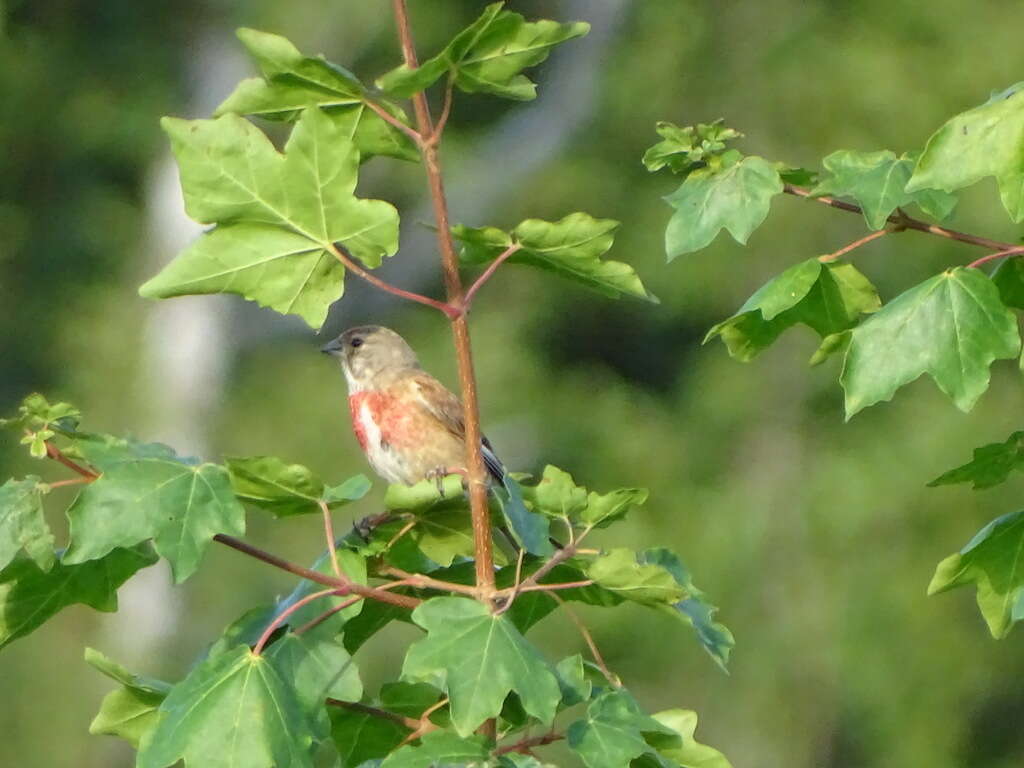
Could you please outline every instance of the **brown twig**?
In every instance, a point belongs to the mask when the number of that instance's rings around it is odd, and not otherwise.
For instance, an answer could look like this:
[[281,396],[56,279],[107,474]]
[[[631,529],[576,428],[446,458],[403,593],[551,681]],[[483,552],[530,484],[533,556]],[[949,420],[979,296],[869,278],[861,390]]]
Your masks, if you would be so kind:
[[449,303],[441,302],[426,296],[402,289],[388,283],[359,265],[355,261],[339,243],[333,243],[328,250],[349,270],[367,282],[384,291],[396,296],[428,306],[438,310],[445,314],[450,320],[462,315],[462,310]]
[[309,603],[326,596],[339,593],[336,589],[326,589],[310,594],[297,601],[279,614],[270,622],[259,638],[253,649],[253,653],[258,656],[261,655],[262,651],[273,632],[284,623],[289,616]]
[[84,478],[88,478],[87,482],[97,479],[100,475],[96,472],[81,465],[64,455],[62,451],[51,442],[47,441],[45,443],[48,458],[54,460],[75,472]]
[[383,585],[379,587],[372,587],[348,581],[343,581],[314,570],[290,562],[262,550],[234,537],[223,534],[218,534],[213,537],[218,542],[280,569],[323,585],[335,588],[340,596],[350,594],[369,598],[401,607],[412,609],[419,605],[421,601],[414,597],[392,593],[388,591],[393,585]]
[[349,702],[333,698],[327,698],[326,702],[328,705],[370,715],[382,719],[386,719],[413,730],[419,727],[419,720],[375,707],[355,702]]
[[339,564],[331,514],[330,510],[326,502],[322,500],[317,500],[322,511],[325,537],[329,554],[334,572],[338,579],[347,582],[351,580],[342,571]]
[[363,597],[358,595],[348,599],[325,611],[310,621],[294,630],[295,634],[300,635],[313,629],[339,612],[364,599]]
[[[957,231],[942,227],[911,217],[901,211],[888,216],[887,221],[905,229],[910,229],[994,250],[1001,251],[1009,250],[1015,247],[1011,244]],[[811,196],[810,190],[790,184],[784,184],[783,191],[788,194],[809,199],[845,211],[859,214],[863,213],[863,209],[859,206],[827,196]]]
[[93,482],[93,478],[85,476],[81,476],[79,477],[71,478],[47,484],[50,489],[61,487]]
[[418,145],[422,143],[423,137],[419,132],[396,117],[388,112],[385,108],[368,98],[364,98],[363,103],[389,124],[405,133]]
[[823,255],[818,258],[819,262],[823,263],[832,261],[872,241],[897,230],[887,228],[883,228],[859,239],[829,254]]
[[968,264],[966,268],[977,268],[988,262],[999,259],[1024,254],[1024,246],[1020,246],[1012,248],[986,255]]
[[510,753],[515,753],[530,754],[530,751],[533,747],[542,746],[556,742],[565,738],[564,735],[552,731],[548,733],[540,736],[523,738],[515,743],[496,748],[493,754],[498,756]]
[[442,108],[439,118],[431,134],[425,142],[433,147],[438,144],[442,135],[450,114],[453,101],[454,81],[454,77],[450,75],[447,80]]
[[[466,315],[461,311],[451,319],[462,396],[469,492],[474,533],[475,575],[482,599],[489,599],[494,591],[495,580],[492,543],[487,499],[488,487],[482,453],[478,401],[470,338]],[[458,258],[451,236],[447,202],[444,189],[437,144],[424,142],[421,147],[437,228],[437,235],[449,308],[462,308],[464,295],[459,270]],[[391,0],[405,65],[410,69],[419,68],[405,0]],[[425,93],[419,92],[412,97],[418,133],[424,137],[433,135],[432,121]]]
[[548,594],[565,612],[577,628],[586,643],[595,662],[605,677],[612,686],[617,688],[622,686],[620,678],[610,671],[589,630],[572,608],[569,607],[563,599],[553,592],[549,592]]
[[522,248],[521,244],[514,243],[498,256],[476,280],[465,293],[462,305],[465,311],[468,311],[476,293],[491,277],[502,263]]
[[590,586],[596,583],[591,579],[577,581],[549,584],[538,584],[520,585],[519,588],[514,590],[515,593],[520,593],[538,591],[550,592]]
[[409,585],[418,588],[435,590],[477,597],[479,591],[476,586],[455,583],[436,579],[420,574],[413,574],[394,567],[386,567],[379,572],[384,575],[396,576]]

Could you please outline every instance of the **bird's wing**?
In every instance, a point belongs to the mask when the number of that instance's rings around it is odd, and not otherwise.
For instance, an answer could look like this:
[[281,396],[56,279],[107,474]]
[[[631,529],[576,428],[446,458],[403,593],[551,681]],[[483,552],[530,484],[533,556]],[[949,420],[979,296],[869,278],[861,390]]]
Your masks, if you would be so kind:
[[[465,440],[465,430],[462,405],[458,398],[432,376],[424,372],[417,372],[410,377],[412,388],[422,406],[449,431],[461,440]],[[483,457],[486,467],[493,477],[499,481],[503,480],[505,473],[504,465],[497,456],[489,440],[483,435],[482,440]]]

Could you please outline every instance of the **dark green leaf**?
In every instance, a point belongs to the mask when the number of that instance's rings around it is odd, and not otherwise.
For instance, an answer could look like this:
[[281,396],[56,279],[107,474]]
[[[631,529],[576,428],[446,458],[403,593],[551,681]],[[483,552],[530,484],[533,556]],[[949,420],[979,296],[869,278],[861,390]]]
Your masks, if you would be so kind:
[[487,93],[518,100],[534,99],[536,86],[520,72],[544,61],[554,45],[587,34],[590,25],[581,22],[562,24],[545,20],[527,23],[520,14],[502,10],[503,2],[487,6],[480,18],[460,33],[437,55],[423,62],[415,70],[403,65],[377,79],[378,87],[398,97],[408,97],[431,86],[448,72],[453,78],[456,86],[468,93]]
[[667,166],[674,174],[687,173],[706,164],[709,158],[722,152],[730,140],[740,138],[744,135],[724,125],[724,119],[718,119],[712,123],[683,127],[664,121],[656,123],[656,131],[663,140],[648,149],[643,156],[643,162],[648,171],[655,172]]
[[976,584],[978,606],[994,638],[1004,638],[1014,623],[1021,618],[1014,609],[1024,592],[1024,558],[1020,557],[1024,549],[1024,510],[1004,515],[994,520],[979,531],[963,549],[940,562],[928,588],[929,595],[972,583]]
[[1003,303],[1008,307],[1024,310],[1024,259],[1018,258],[1007,258],[1002,260],[991,276],[992,281],[997,287]]
[[117,611],[117,589],[137,571],[157,561],[149,546],[130,549],[116,549],[102,558],[78,565],[69,565],[59,562],[48,572],[41,571],[32,561],[18,558],[0,572],[0,648],[34,630],[65,607],[81,603],[103,612]]
[[488,744],[483,737],[478,736],[460,737],[445,731],[433,731],[423,736],[418,746],[406,745],[392,754],[381,764],[381,768],[460,768],[464,766],[482,766],[489,756]]
[[930,137],[907,186],[907,192],[929,189],[940,189],[949,192],[971,185],[988,176],[996,177],[1003,204],[1013,221],[1020,222],[1024,217],[1024,91],[1018,83],[1004,92],[995,94],[984,104],[959,114],[952,118]]
[[562,695],[561,707],[566,708],[589,700],[592,692],[592,685],[586,677],[582,657],[577,654],[561,660],[555,667],[555,673],[558,680]]
[[[243,80],[234,91],[215,111],[215,117],[227,114],[254,115],[273,120],[296,120],[305,107],[316,106],[322,108],[341,126],[354,143],[364,161],[374,155],[387,155],[402,159],[415,161],[419,159],[418,150],[406,134],[385,121],[364,104],[369,98],[364,87],[352,73],[324,59],[304,56],[286,38],[256,30],[242,28],[236,33],[262,70],[264,77]],[[409,123],[401,108],[386,101],[377,101],[381,106],[402,122]]]
[[525,639],[505,616],[493,616],[485,606],[468,598],[442,597],[428,600],[414,610],[412,619],[429,633],[410,647],[403,666],[403,678],[443,685],[451,700],[451,718],[456,731],[463,736],[468,736],[484,721],[499,714],[506,696],[513,690],[518,694],[526,711],[546,724],[551,722],[561,697],[558,681],[541,654]]
[[170,562],[176,581],[181,582],[194,573],[209,543],[216,534],[242,535],[245,529],[245,513],[232,492],[228,473],[222,466],[207,463],[199,464],[177,457],[171,449],[158,444],[138,444],[109,439],[79,441],[79,446],[87,460],[102,471],[100,478],[85,487],[68,512],[71,528],[71,544],[64,558],[64,563],[75,564],[102,557],[116,547],[127,547],[152,538],[158,553]]
[[846,394],[846,418],[871,405],[891,399],[897,389],[927,372],[961,410],[968,411],[989,385],[989,367],[994,360],[1015,357],[1021,350],[1016,318],[1002,303],[997,289],[985,275],[978,270],[957,267],[931,278],[900,295],[853,330],[841,377]]
[[175,686],[161,706],[158,726],[143,738],[137,764],[138,768],[164,768],[184,759],[187,768],[234,768],[239,765],[254,768],[312,768],[310,752],[314,740],[308,716],[289,685],[283,681],[269,659],[255,655],[245,646],[206,660],[194,668],[184,681]]
[[357,475],[331,490],[331,498],[327,499],[327,491],[322,480],[306,467],[296,464],[290,465],[274,457],[262,456],[247,458],[228,458],[225,463],[231,475],[231,481],[234,492],[240,499],[270,511],[277,517],[283,517],[321,512],[320,501],[328,501],[332,507],[362,498],[370,488],[369,480],[363,475]]
[[1024,431],[1016,431],[1005,442],[988,444],[975,449],[972,461],[948,471],[929,483],[929,487],[970,482],[975,490],[992,487],[1006,481],[1013,470],[1024,471]]
[[678,256],[699,250],[710,244],[723,228],[727,229],[737,242],[745,244],[750,235],[766,218],[772,198],[784,189],[777,168],[762,158],[754,156],[743,157],[733,149],[718,158],[721,162],[712,167],[702,168],[690,173],[676,191],[663,199],[676,210],[669,222],[665,235],[666,253],[670,261]]
[[281,156],[264,134],[249,122],[231,113],[214,120],[187,121],[167,117],[162,121],[178,160],[187,213],[199,222],[219,224],[139,289],[143,297],[160,298],[191,294],[235,293],[283,313],[298,314],[315,329],[321,326],[331,303],[341,297],[345,269],[329,251],[337,241],[372,269],[398,249],[398,214],[392,206],[382,201],[358,199],[354,196],[360,153],[341,127],[319,109],[307,108],[296,124]]
[[43,572],[49,570],[55,564],[54,537],[45,520],[43,513],[42,496],[45,488],[38,477],[30,476],[23,480],[9,479],[0,489],[0,570],[6,567],[22,549]]
[[636,758],[653,751],[649,740],[659,744],[672,744],[681,740],[675,731],[642,712],[633,697],[623,689],[614,689],[591,701],[585,719],[572,723],[567,732],[568,745],[578,754],[589,768],[623,768]]
[[854,326],[862,314],[876,311],[881,305],[874,287],[853,265],[834,261],[823,263],[816,258],[811,258],[788,269],[758,289],[733,316],[711,328],[703,343],[720,336],[732,357],[742,361],[749,361],[774,342],[783,331],[800,322],[813,329],[824,339]]
[[851,198],[860,205],[869,228],[876,231],[886,226],[888,217],[899,207],[917,203],[926,214],[938,220],[943,220],[951,213],[958,200],[955,196],[935,190],[923,190],[913,193],[906,192],[905,187],[910,179],[916,158],[916,154],[905,154],[899,157],[889,150],[868,153],[849,150],[840,150],[829,155],[822,161],[829,174],[810,192],[814,196],[830,195]]
[[696,587],[688,570],[678,556],[664,548],[653,548],[638,553],[637,560],[644,563],[659,565],[671,574],[679,586],[685,590],[687,597],[668,606],[657,606],[692,626],[701,644],[724,671],[731,651],[735,643],[733,636],[728,628],[713,619],[717,608],[708,602],[703,592]]
[[492,227],[476,229],[462,226],[452,227],[452,234],[464,244],[460,256],[463,264],[482,264],[492,261],[513,244],[518,244],[521,248],[508,259],[509,263],[528,264],[572,280],[612,298],[624,295],[655,302],[656,298],[646,290],[633,268],[625,263],[600,259],[612,245],[619,222],[594,218],[578,211],[556,222],[529,219],[522,222],[509,234]]
[[341,768],[355,768],[370,760],[384,758],[403,742],[411,731],[399,723],[392,720],[381,718],[369,713],[359,712],[337,707],[330,707],[329,712],[331,723],[331,736],[339,755]]
[[503,480],[506,496],[499,490],[495,492],[508,525],[520,546],[528,553],[540,556],[548,556],[554,552],[549,539],[549,521],[542,515],[527,509],[523,497],[522,489],[516,480],[507,474]]

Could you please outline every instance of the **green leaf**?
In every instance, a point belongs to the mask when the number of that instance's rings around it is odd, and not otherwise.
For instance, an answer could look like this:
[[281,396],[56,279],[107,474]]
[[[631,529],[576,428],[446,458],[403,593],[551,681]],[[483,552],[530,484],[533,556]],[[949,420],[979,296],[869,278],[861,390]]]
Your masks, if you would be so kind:
[[1017,309],[1024,309],[1024,259],[1018,258],[1007,258],[1002,260],[991,276],[991,280],[998,288],[1001,299],[1006,306]]
[[949,192],[971,185],[988,176],[995,176],[1003,204],[1014,222],[1024,221],[1024,91],[1018,83],[1004,92],[994,94],[986,103],[954,116],[930,137],[906,188],[910,192],[927,189],[940,189]]
[[721,162],[712,167],[702,168],[689,174],[677,190],[663,199],[676,210],[668,224],[665,237],[666,251],[669,261],[681,255],[699,250],[710,244],[723,228],[727,229],[737,242],[745,244],[750,235],[767,217],[772,198],[784,189],[777,168],[762,158],[754,156],[743,157],[733,149],[718,158]]
[[437,55],[423,62],[414,70],[404,64],[379,78],[376,83],[381,89],[396,96],[405,98],[428,88],[448,72],[459,90],[470,93],[487,93],[511,99],[528,100],[535,98],[536,85],[520,72],[544,61],[554,45],[585,35],[589,30],[589,25],[582,22],[563,24],[545,20],[527,23],[520,14],[502,10],[503,3],[498,2],[487,6],[481,16],[471,25],[462,31]]
[[137,768],[164,768],[184,759],[188,768],[233,768],[237,766],[311,768],[310,750],[314,740],[310,722],[299,699],[282,679],[269,659],[255,655],[245,646],[209,659],[196,666],[182,682],[175,686],[161,706],[159,724],[142,741]]
[[653,719],[677,733],[681,740],[681,745],[659,748],[659,753],[673,761],[683,768],[731,768],[731,765],[722,753],[713,748],[696,741],[694,735],[698,720],[697,714],[690,710],[673,709],[653,714]]
[[998,291],[991,281],[978,270],[958,267],[931,278],[900,295],[852,331],[841,379],[846,395],[846,414],[848,419],[861,410],[878,402],[890,400],[898,388],[927,373],[961,410],[968,411],[988,387],[990,376],[989,367],[994,360],[1015,357],[1021,350],[1016,318],[1001,302]]
[[648,149],[641,160],[649,172],[654,172],[667,167],[675,174],[685,174],[706,164],[709,159],[725,150],[726,142],[743,137],[741,133],[725,126],[723,119],[719,119],[710,124],[682,127],[667,121],[657,122],[656,131],[663,140]]
[[587,507],[579,515],[580,522],[599,528],[605,527],[623,518],[632,507],[644,505],[648,497],[648,489],[634,488],[616,489],[604,495],[594,492],[590,492],[587,498]]
[[562,696],[560,707],[567,708],[589,700],[592,693],[592,683],[586,678],[583,660],[581,655],[575,654],[564,659],[555,666],[555,673],[558,680]]
[[[324,596],[298,609],[289,616],[289,625],[297,628],[313,620],[329,609],[347,601],[349,597],[333,596]],[[337,556],[339,566],[344,574],[353,582],[366,585],[368,581],[365,557],[346,549],[338,549]],[[275,617],[308,595],[325,589],[322,584],[303,579],[286,598],[278,602],[275,611]],[[365,601],[359,601],[326,620],[317,630],[334,633],[340,632],[347,621],[356,616],[363,610]],[[325,553],[313,564],[312,569],[328,575],[334,576],[333,565],[329,553]]]
[[489,755],[488,745],[484,738],[479,736],[461,737],[446,731],[433,731],[423,736],[418,746],[408,745],[396,751],[383,761],[380,768],[460,768],[464,766],[483,766]]
[[526,712],[546,724],[551,723],[561,697],[558,681],[541,654],[526,640],[505,616],[493,616],[485,606],[471,599],[454,597],[441,597],[428,600],[414,610],[411,618],[429,634],[410,647],[403,666],[403,679],[433,683],[441,681],[451,700],[452,723],[460,736],[468,736],[484,721],[499,714],[505,697],[513,690],[517,693]]
[[972,461],[950,470],[928,483],[929,487],[970,482],[975,490],[992,487],[1006,481],[1013,470],[1024,471],[1024,431],[1017,431],[1010,435],[1005,442],[988,444],[975,449]]
[[898,157],[889,150],[868,153],[849,150],[840,150],[829,155],[822,162],[829,174],[810,193],[815,197],[830,195],[851,198],[861,206],[865,220],[871,230],[878,230],[886,226],[888,217],[899,207],[917,203],[926,214],[938,220],[943,220],[951,213],[957,202],[956,196],[934,190],[921,190],[911,194],[905,190],[917,158],[917,154],[904,154]]
[[638,562],[658,565],[670,573],[678,585],[686,591],[686,597],[670,606],[660,605],[655,606],[682,620],[693,628],[700,643],[722,669],[726,669],[730,653],[735,644],[732,633],[728,628],[714,620],[714,615],[718,609],[707,600],[703,592],[696,587],[687,568],[676,554],[665,548],[652,548],[636,554]]
[[881,304],[874,286],[851,264],[834,261],[824,263],[812,257],[791,267],[762,286],[740,308],[734,315],[711,328],[705,338],[704,344],[716,337],[721,338],[733,358],[746,362],[752,359],[769,346],[788,328],[801,323],[811,328],[824,339],[854,326],[862,314],[876,312]]
[[247,458],[228,458],[224,461],[231,476],[231,482],[235,495],[241,499],[271,512],[278,518],[321,512],[320,501],[329,502],[329,506],[337,506],[362,498],[370,489],[370,482],[364,475],[356,475],[333,489],[329,501],[323,481],[306,467],[296,464],[290,465],[275,457],[260,456]]
[[581,284],[610,298],[625,295],[657,303],[657,299],[646,290],[633,268],[627,264],[599,258],[611,248],[619,221],[598,219],[577,211],[556,222],[529,219],[522,222],[509,234],[492,227],[476,229],[462,226],[452,227],[452,235],[463,243],[460,258],[464,264],[482,264],[492,261],[513,244],[518,244],[521,248],[508,258],[508,262],[531,265]]
[[670,572],[659,564],[645,562],[639,554],[625,548],[616,548],[598,556],[588,567],[587,576],[592,579],[600,586],[626,599],[646,603],[675,603],[687,597],[687,592]]
[[[352,73],[320,57],[307,57],[301,54],[290,41],[280,36],[251,29],[238,29],[237,35],[260,67],[264,77],[243,80],[234,91],[215,111],[215,117],[230,113],[259,116],[267,119],[292,121],[298,118],[304,108],[314,106],[324,109],[354,143],[363,161],[374,155],[386,155],[405,160],[417,161],[420,154],[407,134],[386,122],[366,105],[369,98],[364,87]],[[388,101],[377,100],[378,105],[407,125],[409,120],[401,109]]]
[[570,474],[552,465],[547,465],[544,469],[542,477],[536,486],[523,488],[528,499],[533,502],[540,511],[551,516],[575,520],[587,509],[588,502],[587,489],[577,485]]
[[411,486],[399,484],[390,484],[385,492],[384,505],[388,511],[400,513],[412,513],[421,515],[440,509],[467,508],[461,478],[458,474],[442,477],[440,489],[434,480],[425,480]]
[[155,727],[158,717],[158,708],[172,687],[169,683],[159,680],[135,675],[122,666],[92,648],[85,648],[85,661],[110,678],[120,683],[121,687],[110,692],[104,698],[99,712],[90,725],[88,730],[92,734],[112,735],[125,739],[137,749],[143,736]]
[[14,428],[23,429],[27,428],[34,432],[52,427],[64,432],[73,431],[79,422],[81,414],[79,410],[70,404],[63,402],[52,404],[42,395],[38,393],[32,393],[24,398],[18,409],[18,414],[12,418],[0,419],[0,428]]
[[506,521],[518,544],[528,553],[540,556],[550,556],[554,551],[549,539],[549,522],[547,518],[528,509],[525,504],[522,489],[515,479],[507,474],[503,480],[505,492],[495,490],[495,497],[500,505]]
[[127,547],[152,538],[157,552],[170,562],[176,582],[181,582],[193,574],[212,538],[219,533],[241,535],[245,529],[245,511],[232,492],[228,472],[221,466],[208,463],[199,464],[179,457],[168,447],[157,444],[140,444],[111,440],[82,440],[77,444],[88,461],[102,471],[100,478],[86,486],[68,511],[71,529],[71,544],[64,558],[64,563],[75,564],[102,557],[116,547]]
[[650,742],[671,744],[680,740],[677,733],[672,729],[643,713],[632,696],[623,689],[615,689],[603,694],[590,703],[585,719],[572,723],[567,730],[568,744],[582,759],[589,768],[621,768],[630,765],[631,760],[653,751]]
[[199,222],[218,224],[139,289],[143,297],[160,298],[191,294],[236,293],[282,313],[298,314],[313,328],[321,327],[330,304],[343,294],[344,268],[329,251],[337,241],[370,268],[379,266],[384,256],[396,253],[398,241],[398,215],[391,204],[354,197],[360,153],[339,125],[317,108],[307,108],[297,122],[281,156],[264,134],[246,120],[230,113],[215,120],[188,121],[164,117],[163,124],[178,160],[187,213]]
[[55,564],[54,537],[43,515],[42,496],[45,488],[38,477],[30,476],[23,480],[9,479],[0,489],[0,570],[6,567],[22,549],[41,570],[48,571]]
[[977,603],[993,637],[1004,638],[1014,623],[1021,617],[1013,610],[1024,591],[1024,510],[1004,515],[994,520],[979,531],[963,549],[940,562],[928,588],[928,595],[940,593],[959,586],[974,583],[977,589]]
[[117,549],[102,558],[78,565],[69,565],[59,562],[48,572],[41,571],[31,560],[18,558],[0,572],[0,648],[18,638],[30,633],[64,608],[80,602],[104,613],[117,611],[117,589],[139,570],[153,564],[157,559],[148,546],[132,549]]
[[411,731],[395,721],[381,718],[369,713],[359,712],[337,707],[330,707],[329,713],[331,724],[331,736],[340,759],[341,768],[354,768],[369,760],[382,759],[398,747]]

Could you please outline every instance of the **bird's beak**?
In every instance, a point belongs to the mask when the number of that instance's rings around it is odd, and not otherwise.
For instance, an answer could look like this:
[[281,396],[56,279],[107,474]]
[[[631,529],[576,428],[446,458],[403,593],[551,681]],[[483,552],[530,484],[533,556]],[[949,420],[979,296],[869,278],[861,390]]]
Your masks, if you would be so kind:
[[321,352],[325,354],[335,356],[339,354],[343,347],[341,343],[338,339],[334,339],[321,348]]

